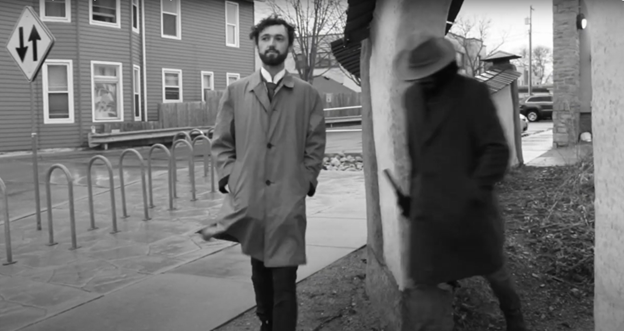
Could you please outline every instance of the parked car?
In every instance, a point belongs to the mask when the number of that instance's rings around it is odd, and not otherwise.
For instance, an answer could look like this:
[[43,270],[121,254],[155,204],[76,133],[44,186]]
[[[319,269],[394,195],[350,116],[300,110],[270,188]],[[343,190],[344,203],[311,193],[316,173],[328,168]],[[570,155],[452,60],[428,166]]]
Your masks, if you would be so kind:
[[528,130],[529,121],[528,120],[524,115],[520,114],[519,115],[521,122],[522,133]]
[[552,118],[553,104],[552,95],[535,95],[527,98],[521,102],[520,107],[520,113],[528,118],[529,122],[535,122],[547,118]]

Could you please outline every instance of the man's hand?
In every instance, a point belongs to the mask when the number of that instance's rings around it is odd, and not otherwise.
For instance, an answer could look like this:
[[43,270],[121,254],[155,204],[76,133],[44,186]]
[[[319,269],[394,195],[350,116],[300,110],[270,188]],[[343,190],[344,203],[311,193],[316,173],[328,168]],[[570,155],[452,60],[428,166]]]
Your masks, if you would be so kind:
[[222,194],[227,194],[229,193],[225,187],[228,185],[229,180],[229,176],[226,176],[220,180],[218,184],[219,188],[219,192],[224,193]]
[[312,183],[310,183],[309,188],[309,190],[307,194],[310,198],[311,197],[315,194],[315,192],[316,189]]

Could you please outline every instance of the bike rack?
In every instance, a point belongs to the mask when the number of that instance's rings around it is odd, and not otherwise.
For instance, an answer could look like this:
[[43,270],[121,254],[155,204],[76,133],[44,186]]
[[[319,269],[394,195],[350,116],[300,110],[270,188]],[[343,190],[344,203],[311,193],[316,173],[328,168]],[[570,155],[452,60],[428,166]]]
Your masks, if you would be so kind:
[[167,147],[161,144],[155,144],[150,148],[148,156],[148,185],[150,208],[154,208],[153,197],[152,169],[152,155],[154,150],[159,149],[163,150],[167,155],[167,159],[169,160],[168,169],[168,180],[169,202],[169,210],[174,210],[173,202],[172,183],[172,179],[171,154],[167,148]]
[[123,170],[123,162],[124,158],[128,153],[132,153],[136,155],[140,162],[141,176],[143,196],[145,222],[150,219],[148,210],[147,193],[145,173],[144,160],[141,154],[137,150],[133,149],[126,149],[121,153],[119,163],[120,179],[123,216],[125,218],[129,217],[127,213],[125,194],[125,188]]
[[[204,135],[200,135],[194,139],[192,144],[194,149],[197,141],[203,140],[207,143],[205,152],[203,157],[204,159],[204,177],[208,177],[208,163],[209,157],[212,158],[211,149],[212,143],[210,139]],[[211,172],[211,192],[215,192],[215,186],[214,179],[215,181],[215,176],[214,159],[209,163],[211,164],[210,168]]]
[[189,134],[183,131],[176,133],[173,138],[173,142],[175,142],[178,138],[180,136],[184,136],[186,140],[190,142],[192,140]]
[[173,197],[177,199],[177,162],[175,152],[177,146],[181,143],[185,144],[189,147],[190,151],[189,162],[189,175],[191,183],[192,201],[196,201],[195,183],[194,164],[194,151],[193,144],[186,140],[178,140],[173,142],[171,159],[172,167],[172,185]]
[[199,129],[195,128],[193,129],[189,132],[189,136],[195,133],[196,133],[201,136],[204,136],[205,135],[203,131]]
[[70,250],[74,250],[80,248],[77,246],[76,229],[74,206],[73,178],[68,168],[61,164],[54,164],[48,170],[46,178],[46,192],[47,208],[49,228],[49,242],[48,246],[52,246],[57,244],[54,240],[52,203],[51,198],[51,189],[50,185],[51,181],[51,175],[55,169],[61,169],[64,173],[68,183],[69,197],[70,221],[72,245]]
[[3,180],[0,177],[0,191],[3,195],[4,212],[5,220],[4,227],[7,262],[3,263],[3,265],[10,265],[15,263],[17,261],[13,261],[12,256],[11,236],[10,229],[9,207],[8,198],[8,194],[6,186]]
[[98,160],[103,161],[106,166],[108,170],[109,176],[110,196],[111,200],[112,218],[112,230],[111,234],[119,232],[117,226],[116,204],[115,197],[115,190],[113,168],[110,161],[105,157],[100,155],[96,155],[90,159],[88,166],[87,180],[88,188],[89,205],[91,228],[88,230],[93,230],[97,229],[95,223],[94,208],[93,197],[92,180],[92,176],[91,172],[93,164]]

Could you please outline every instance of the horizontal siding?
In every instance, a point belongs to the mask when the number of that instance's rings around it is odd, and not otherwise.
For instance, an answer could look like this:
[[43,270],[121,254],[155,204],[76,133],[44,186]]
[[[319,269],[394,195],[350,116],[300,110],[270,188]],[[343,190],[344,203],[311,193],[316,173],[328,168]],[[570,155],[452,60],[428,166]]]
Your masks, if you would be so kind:
[[240,43],[240,48],[226,47],[225,42],[225,0],[182,0],[181,4],[182,18],[182,37],[180,41],[161,37],[161,14],[160,1],[146,1],[147,79],[148,84],[147,93],[150,120],[157,120],[157,105],[162,102],[162,69],[167,68],[183,70],[183,101],[201,101],[201,88],[200,71],[211,71],[215,73],[214,81],[216,89],[224,89],[226,85],[226,72],[240,73],[241,77],[251,74],[254,70],[254,51],[253,44],[247,37],[253,22],[253,3],[239,1]]

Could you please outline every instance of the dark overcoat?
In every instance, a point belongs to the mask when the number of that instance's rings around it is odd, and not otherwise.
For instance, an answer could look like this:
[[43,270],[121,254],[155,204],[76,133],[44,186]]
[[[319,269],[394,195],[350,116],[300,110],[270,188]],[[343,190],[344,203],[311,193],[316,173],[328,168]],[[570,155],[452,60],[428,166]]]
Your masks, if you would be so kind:
[[492,273],[503,266],[504,228],[493,186],[504,177],[509,161],[509,148],[487,86],[473,79],[455,74],[432,99],[426,101],[419,85],[415,84],[407,89],[404,100],[407,113],[409,153],[412,161],[410,194],[412,198],[409,217],[409,242],[410,256],[408,269],[410,278],[417,284],[433,284]]
[[311,195],[316,188],[325,150],[326,138],[323,103],[319,93],[309,84],[287,73],[278,85],[274,97],[270,100],[259,70],[251,75],[228,86],[221,100],[213,136],[212,152],[219,180],[228,179],[229,194],[225,196],[219,216],[219,222],[226,230],[224,234],[240,242],[243,253],[264,262],[266,267],[298,266],[306,263],[305,234],[307,224],[306,215],[306,195]]

